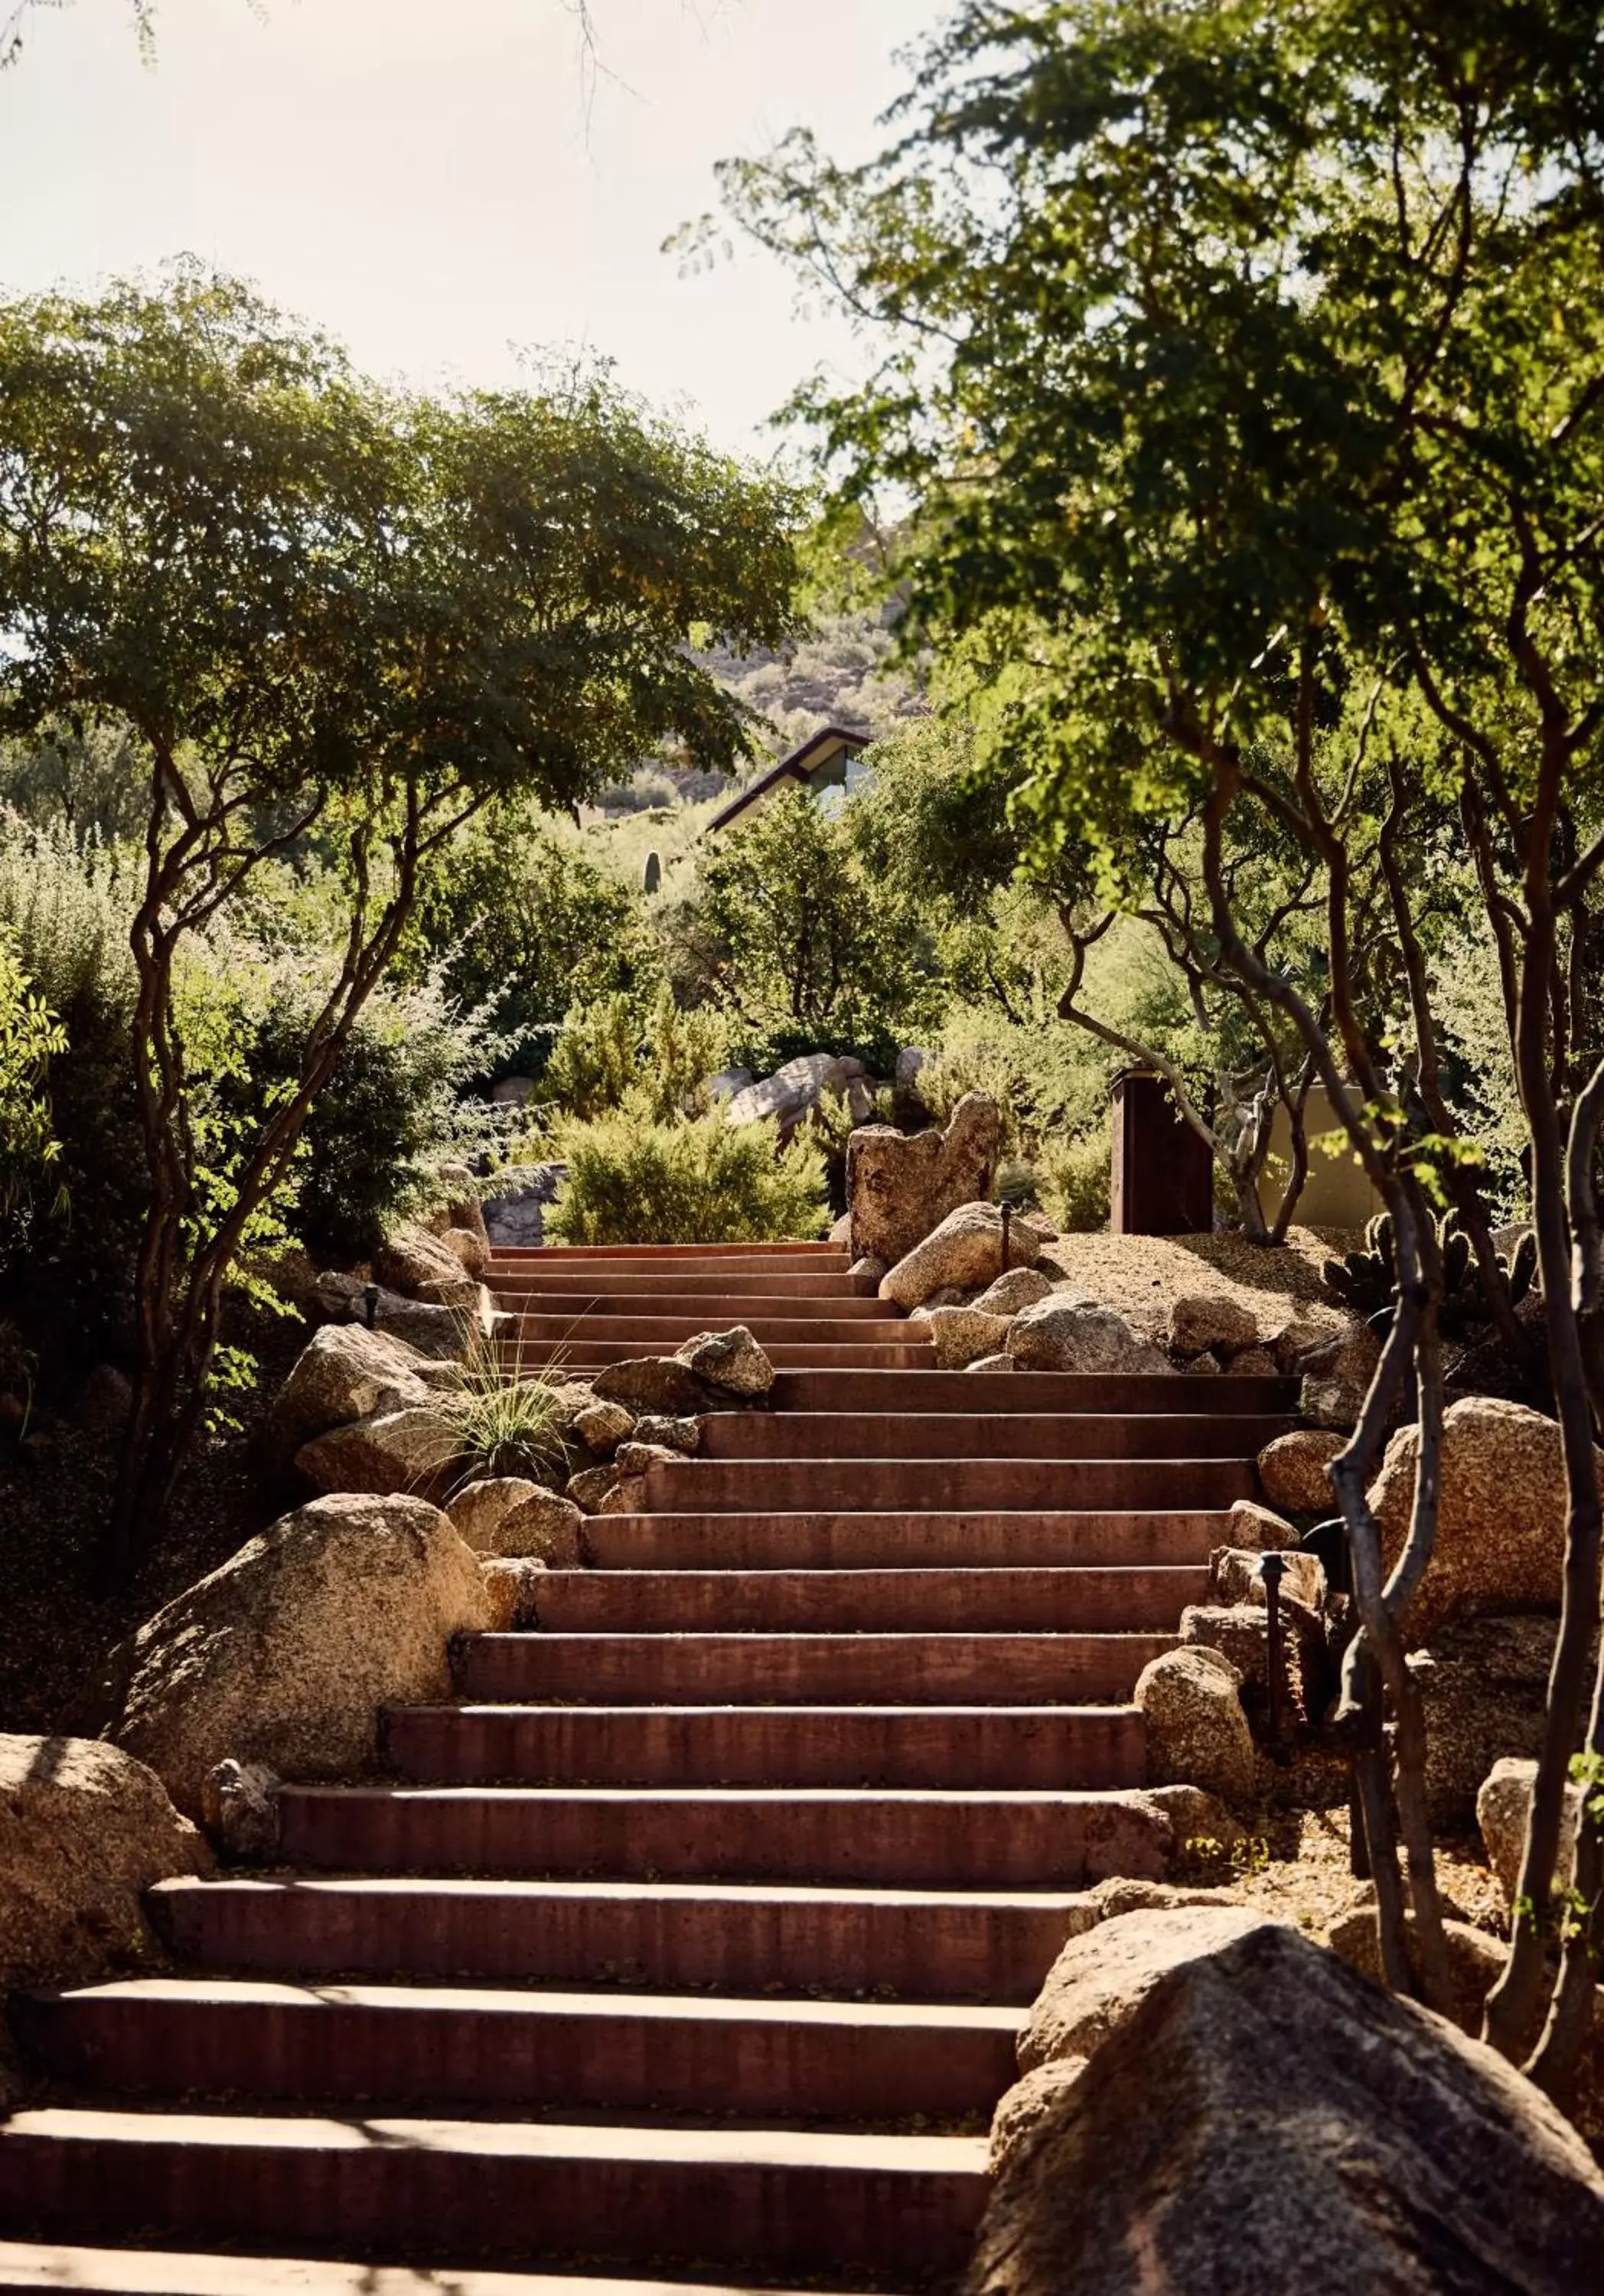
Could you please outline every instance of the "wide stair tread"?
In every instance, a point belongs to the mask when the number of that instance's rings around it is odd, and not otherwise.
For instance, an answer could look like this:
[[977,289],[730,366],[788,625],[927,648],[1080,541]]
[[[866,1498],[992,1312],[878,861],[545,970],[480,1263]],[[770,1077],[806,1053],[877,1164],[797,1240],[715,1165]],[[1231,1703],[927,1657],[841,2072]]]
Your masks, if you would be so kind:
[[282,1789],[282,1871],[169,1881],[150,1900],[178,1971],[24,2000],[20,2031],[59,2099],[0,2128],[0,2226],[41,2237],[0,2246],[0,2292],[69,2284],[112,2296],[399,2295],[448,2284],[465,2296],[667,2296],[654,2272],[707,2296],[778,2284],[915,2290],[958,2281],[986,2199],[984,2131],[1026,2010],[1102,1874],[1161,1875],[1174,1840],[1168,1810],[1148,1793],[1136,1677],[1175,1637],[1264,1441],[1289,1423],[1289,1381],[939,1372],[927,1332],[872,1295],[836,1245],[496,1250],[487,1280],[510,1318],[509,1359],[585,1373],[740,1321],[754,1330],[779,1372],[767,1409],[713,1414],[701,1456],[651,1469],[634,1513],[586,1521],[586,1569],[544,1573],[529,1631],[465,1636],[455,1653],[457,1699],[384,1717],[385,1780]]

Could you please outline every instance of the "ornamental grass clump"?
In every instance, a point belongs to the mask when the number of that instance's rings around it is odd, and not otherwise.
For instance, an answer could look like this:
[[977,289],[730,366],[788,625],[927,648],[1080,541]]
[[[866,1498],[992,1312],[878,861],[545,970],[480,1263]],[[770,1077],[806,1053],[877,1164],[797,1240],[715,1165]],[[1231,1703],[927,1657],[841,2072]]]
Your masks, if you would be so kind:
[[566,1408],[558,1390],[564,1376],[561,1357],[544,1357],[537,1370],[527,1364],[520,1350],[510,1362],[490,1352],[463,1367],[462,1386],[439,1397],[436,1408],[452,1431],[449,1463],[455,1472],[454,1490],[487,1479],[520,1476],[536,1480],[566,1476]]

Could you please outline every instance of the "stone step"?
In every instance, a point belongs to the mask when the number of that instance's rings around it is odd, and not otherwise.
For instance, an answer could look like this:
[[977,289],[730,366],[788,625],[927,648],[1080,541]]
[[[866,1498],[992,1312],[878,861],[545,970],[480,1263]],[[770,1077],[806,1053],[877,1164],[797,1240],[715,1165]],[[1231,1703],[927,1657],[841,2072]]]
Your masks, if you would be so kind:
[[1071,1929],[1083,1901],[1073,1893],[839,1889],[775,1884],[310,1875],[164,1881],[149,1894],[151,1911],[173,1951],[189,1964],[238,1971],[587,1986],[627,1984],[660,1989],[822,1991],[842,1998],[868,1989],[911,1999],[1030,2004]]
[[1142,1794],[1075,1790],[985,1792],[798,1788],[284,1787],[279,1799],[285,1862],[331,1870],[806,1882],[946,1889],[1076,1887],[1111,1873],[1162,1879],[1173,1838],[1167,1815]]
[[844,1278],[839,1294],[822,1294],[814,1286],[795,1294],[733,1292],[727,1286],[700,1293],[675,1289],[631,1291],[619,1287],[496,1287],[497,1304],[525,1324],[581,1316],[604,1322],[683,1323],[691,1332],[744,1324],[760,1337],[758,1327],[775,1328],[798,1324],[842,1323],[906,1329],[906,1321],[875,1296],[852,1290]]
[[799,1267],[844,1267],[850,1257],[844,1244],[493,1244],[490,1267],[586,1267],[608,1260],[634,1260],[642,1267],[675,1267],[704,1259],[713,1267],[728,1267],[746,1261],[766,1267],[783,1267],[793,1259]]
[[603,1570],[878,1570],[1125,1564],[1132,1567],[1204,1563],[1215,1548],[1232,1543],[1232,1517],[1226,1512],[931,1512],[652,1513],[593,1517],[585,1527],[592,1564]]
[[1106,1631],[1178,1628],[1183,1609],[1207,1598],[1206,1565],[946,1568],[929,1570],[583,1570],[544,1572],[535,1597],[539,1630],[569,1633],[799,1632],[855,1634],[865,1631],[920,1632]]
[[0,2219],[86,2243],[137,2226],[144,2238],[282,2251],[287,2246],[413,2266],[578,2259],[595,2266],[822,2275],[836,2284],[857,2270],[904,2288],[962,2271],[986,2191],[984,2138],[411,2119],[287,2117],[45,2109],[18,2113],[0,2131]]
[[[595,1338],[623,1344],[634,1354],[671,1353],[700,1332],[744,1324],[760,1343],[859,1345],[872,1342],[908,1345],[908,1323],[886,1316],[880,1303],[869,1300],[848,1300],[831,1303],[796,1302],[797,1313],[756,1313],[750,1303],[706,1302],[683,1306],[679,1313],[591,1312],[588,1308],[517,1314],[517,1336],[525,1347],[561,1346],[570,1338]],[[765,1311],[789,1303],[757,1303]]]
[[765,2120],[949,2119],[986,2112],[1014,2077],[1014,2045],[1025,2013],[1014,2008],[519,1990],[341,1983],[324,1986],[213,1978],[146,1978],[13,2000],[13,2021],[31,2060],[48,2078],[107,2095],[305,2106],[378,2102],[384,2109],[714,2114]]
[[1104,1633],[860,1633],[855,1635],[733,1633],[565,1635],[552,1632],[475,1635],[462,1638],[457,1655],[458,1687],[467,1700],[501,1703],[573,1701],[599,1704],[1082,1704],[1129,1699],[1141,1669],[1176,1641],[1171,1629]]
[[90,2248],[65,2243],[0,2241],[0,2296],[35,2296],[38,2291],[71,2291],[74,2296],[779,2296],[779,2292],[679,2280],[668,2282],[450,2268],[446,2277],[431,2270],[311,2259],[271,2258],[131,2249]]
[[[897,1341],[863,1343],[765,1341],[765,1351],[778,1369],[828,1368],[850,1371],[918,1371],[929,1360],[930,1342],[918,1336],[920,1326],[897,1325]],[[637,1355],[662,1353],[662,1345],[594,1339],[589,1333],[584,1319],[577,1319],[569,1333],[557,1342],[546,1342],[565,1376],[580,1376]],[[535,1350],[514,1341],[503,1347],[505,1359],[520,1362],[528,1374]],[[692,1334],[687,1330],[674,1341],[675,1348]]]
[[644,1479],[644,1512],[864,1512],[971,1509],[988,1512],[1061,1512],[1225,1508],[1256,1493],[1256,1473],[1252,1457],[1149,1460],[964,1457],[951,1459],[796,1459],[763,1456],[733,1460],[696,1458],[650,1469]]
[[[777,1412],[1044,1414],[1087,1415],[1108,1422],[1125,1414],[1284,1415],[1297,1410],[1297,1382],[1288,1379],[1185,1374],[1089,1375],[1043,1372],[941,1370],[930,1363],[912,1376],[888,1365],[871,1374],[824,1365],[788,1370],[776,1382],[771,1399]],[[911,1321],[911,1334],[927,1327]]]
[[715,1459],[972,1459],[978,1456],[1041,1460],[1253,1458],[1292,1423],[1284,1416],[1157,1414],[1099,1417],[1011,1412],[800,1412],[780,1410],[759,1414],[732,1412],[712,1415],[704,1432],[703,1456]]
[[1130,1707],[552,1707],[511,1704],[395,1708],[384,1718],[384,1750],[398,1775],[414,1783],[880,1785],[904,1787],[1138,1787],[1144,1779],[1144,1735],[1140,1714]]
[[874,1297],[873,1284],[844,1270],[766,1269],[761,1264],[747,1268],[706,1273],[689,1268],[681,1274],[642,1270],[624,1263],[605,1263],[589,1268],[511,1270],[493,1267],[486,1279],[500,1302],[509,1307],[546,1298],[626,1297],[670,1300],[743,1299],[757,1302],[792,1299],[831,1301]]

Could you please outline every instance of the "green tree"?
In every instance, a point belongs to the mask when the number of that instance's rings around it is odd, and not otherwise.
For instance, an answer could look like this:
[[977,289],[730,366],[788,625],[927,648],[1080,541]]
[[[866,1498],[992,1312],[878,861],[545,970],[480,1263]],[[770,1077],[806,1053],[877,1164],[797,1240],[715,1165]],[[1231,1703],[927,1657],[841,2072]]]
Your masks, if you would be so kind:
[[11,934],[0,931],[0,1267],[26,1238],[43,1196],[58,1194],[49,1185],[61,1152],[53,1133],[47,1087],[50,1060],[65,1049],[65,1034],[23,971]]
[[890,1051],[909,1029],[917,1031],[938,1007],[940,988],[911,910],[866,868],[854,837],[850,807],[829,815],[808,792],[798,790],[771,797],[750,821],[719,839],[703,866],[700,918],[712,950],[715,977],[761,1057],[782,1059],[812,1049]]
[[[1603,1796],[1592,1798],[1559,1983],[1543,2006],[1559,1813],[1573,1752],[1604,1758],[1604,1673],[1584,1723],[1601,1553],[1592,1436],[1604,1410],[1604,1240],[1593,1185],[1604,1078],[1587,977],[1604,808],[1597,762],[1604,713],[1604,319],[1594,288],[1604,248],[1604,12],[1592,4],[1306,0],[1273,12],[1150,0],[969,0],[925,50],[892,147],[858,170],[832,167],[805,137],[725,180],[749,228],[888,334],[886,357],[867,390],[803,394],[848,500],[896,485],[918,504],[899,566],[914,633],[952,640],[989,665],[987,728],[1027,777],[1019,800],[1047,861],[1088,834],[1111,860],[1138,822],[1196,825],[1209,922],[1223,967],[1290,1022],[1394,1218],[1401,1272],[1395,1318],[1360,1426],[1333,1471],[1352,1544],[1361,1621],[1346,1675],[1389,1978],[1411,1983],[1377,1728],[1381,1687],[1396,1725],[1395,1787],[1428,1993],[1444,2001],[1448,1980],[1420,1784],[1423,1735],[1400,1625],[1432,1550],[1442,1401],[1436,1201],[1466,1206],[1491,1297],[1501,1277],[1446,1094],[1428,939],[1448,884],[1473,891],[1495,947],[1529,1149],[1550,1369],[1569,1480],[1565,1602],[1509,1965],[1488,2003],[1488,2035],[1551,2087],[1568,2077],[1590,2016],[1604,1885]],[[1232,872],[1269,824],[1314,865],[1330,1022],[1244,931]],[[1405,1551],[1386,1576],[1364,1491],[1391,1410],[1413,1379],[1422,1438],[1415,1510]],[[1361,910],[1382,903],[1390,961],[1357,964]]]
[[[408,927],[428,873],[457,831],[494,799],[520,793],[566,808],[671,734],[702,764],[727,767],[748,750],[742,714],[691,658],[691,638],[709,624],[741,643],[783,643],[792,578],[785,495],[646,414],[594,371],[554,375],[543,388],[430,400],[384,393],[355,373],[334,345],[289,323],[237,283],[184,271],[160,293],[122,285],[94,303],[39,296],[0,308],[0,729],[23,734],[70,709],[119,718],[136,735],[143,791],[143,873],[130,935],[136,976],[132,1050],[149,1192],[137,1268],[135,1397],[114,1531],[125,1563],[151,1535],[203,1404],[224,1292],[242,1238],[291,1168],[307,1116]],[[203,1168],[174,987],[184,949],[246,893],[255,872],[312,842],[345,894],[340,950],[303,1036],[299,1064],[249,1139],[235,1142],[224,1188]]]

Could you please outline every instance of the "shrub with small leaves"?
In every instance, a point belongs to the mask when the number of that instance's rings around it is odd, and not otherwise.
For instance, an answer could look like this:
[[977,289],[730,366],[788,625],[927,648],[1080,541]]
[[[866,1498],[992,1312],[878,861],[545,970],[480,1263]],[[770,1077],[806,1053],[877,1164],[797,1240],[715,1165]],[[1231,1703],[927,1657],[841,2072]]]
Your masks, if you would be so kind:
[[618,1110],[588,1123],[574,1121],[555,1128],[552,1149],[568,1165],[568,1175],[545,1223],[548,1235],[568,1245],[778,1241],[818,1237],[829,1225],[823,1161],[818,1149],[802,1136],[778,1152],[776,1128],[768,1123],[731,1128],[721,1110],[693,1119],[656,1121],[650,1103],[634,1095]]

